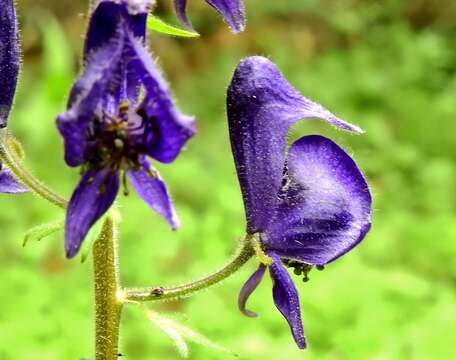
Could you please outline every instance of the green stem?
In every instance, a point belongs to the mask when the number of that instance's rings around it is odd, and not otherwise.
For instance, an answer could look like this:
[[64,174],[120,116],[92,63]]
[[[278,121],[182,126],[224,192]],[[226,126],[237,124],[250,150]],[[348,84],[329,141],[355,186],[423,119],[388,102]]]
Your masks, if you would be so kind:
[[123,303],[118,300],[119,285],[115,225],[112,217],[108,216],[105,220],[101,231],[93,246],[94,281],[95,287],[95,325],[96,329],[95,352],[95,360],[117,360],[120,322]]
[[194,282],[171,288],[153,287],[148,288],[132,289],[127,288],[123,289],[122,297],[124,302],[138,302],[181,298],[220,282],[234,273],[242,267],[255,253],[254,249],[252,248],[250,235],[243,240],[241,248],[236,256],[226,265],[220,270],[206,277]]
[[11,135],[4,130],[1,130],[0,141],[0,161],[4,163],[17,179],[19,181],[29,189],[41,197],[59,207],[65,209],[67,205],[68,201],[50,189],[41,181],[35,177],[27,170],[23,167],[20,159],[11,148],[10,144],[12,143],[13,139]]

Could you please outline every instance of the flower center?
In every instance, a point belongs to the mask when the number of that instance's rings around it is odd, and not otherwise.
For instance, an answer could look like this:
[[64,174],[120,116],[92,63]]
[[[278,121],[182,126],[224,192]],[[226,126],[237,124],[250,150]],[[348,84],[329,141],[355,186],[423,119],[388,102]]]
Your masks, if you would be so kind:
[[91,124],[88,131],[88,140],[89,146],[86,155],[86,166],[91,169],[110,169],[114,171],[139,170],[141,166],[140,161],[140,155],[145,153],[145,149],[135,140],[135,136],[132,135],[132,131],[137,131],[143,126],[142,122],[137,128],[133,129],[129,123],[128,119],[129,111],[129,104],[127,100],[119,104],[118,109],[118,113],[115,117],[105,113],[101,118],[97,117]]

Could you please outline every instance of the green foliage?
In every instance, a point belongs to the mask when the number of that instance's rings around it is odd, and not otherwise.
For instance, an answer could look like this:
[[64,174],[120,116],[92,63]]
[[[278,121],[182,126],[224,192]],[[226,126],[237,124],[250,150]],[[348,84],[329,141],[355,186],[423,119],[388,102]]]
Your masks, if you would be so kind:
[[166,23],[158,17],[153,16],[149,16],[147,21],[147,25],[148,29],[156,32],[178,37],[190,38],[199,37],[199,34],[194,32],[182,29],[176,27]]
[[[312,121],[302,122],[291,131],[290,139],[319,131],[334,138],[352,153],[369,178],[375,197],[374,228],[360,247],[320,272],[311,272],[309,283],[299,285],[304,323],[310,346],[306,353],[297,351],[285,322],[273,305],[269,280],[265,280],[248,304],[261,315],[256,320],[243,317],[236,308],[237,291],[256,266],[253,262],[223,284],[188,299],[151,305],[155,312],[167,317],[167,313],[184,313],[200,332],[248,360],[302,359],[454,359],[453,337],[456,331],[456,105],[456,23],[454,19],[454,1],[445,0],[428,7],[428,1],[345,1],[246,0],[249,19],[246,33],[234,37],[205,5],[201,16],[194,15],[203,36],[192,42],[151,35],[151,47],[167,74],[182,109],[197,116],[199,133],[174,165],[159,167],[172,192],[183,226],[176,234],[133,195],[119,200],[123,217],[120,234],[122,281],[132,286],[178,284],[200,276],[224,263],[233,252],[244,227],[242,202],[231,158],[224,107],[225,90],[238,59],[253,53],[270,55],[298,90],[367,130],[364,136],[353,136]],[[58,234],[22,248],[21,241],[28,228],[61,217],[60,211],[29,195],[17,197],[0,196],[2,310],[0,314],[0,359],[91,359],[93,338],[91,264],[64,260],[62,235]],[[56,114],[64,109],[66,95],[76,68],[78,49],[83,26],[81,18],[63,17],[62,21],[74,41],[69,41],[55,21],[45,19],[43,32],[37,39],[31,9],[21,11],[31,17],[23,19],[24,69],[16,106],[10,122],[13,131],[25,146],[27,163],[39,175],[68,197],[79,178],[78,170],[68,170],[62,159],[62,144],[53,123]],[[150,323],[135,308],[126,310],[122,324],[121,351],[127,359],[176,359],[175,349],[165,337],[151,335]],[[223,359],[228,356],[191,344],[190,359]],[[79,7],[84,12],[85,1]]]

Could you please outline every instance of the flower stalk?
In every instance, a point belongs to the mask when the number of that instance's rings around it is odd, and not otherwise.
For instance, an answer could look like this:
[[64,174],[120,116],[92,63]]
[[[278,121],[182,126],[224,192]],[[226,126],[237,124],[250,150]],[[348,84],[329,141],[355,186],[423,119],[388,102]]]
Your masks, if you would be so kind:
[[118,274],[116,233],[115,222],[112,216],[108,216],[105,220],[101,231],[93,246],[93,261],[94,275],[95,297],[95,323],[96,327],[95,350],[95,360],[113,360],[118,359],[118,345],[121,314],[123,303],[119,301],[117,295],[120,287]]
[[255,252],[252,247],[251,236],[247,235],[242,241],[240,249],[233,259],[221,269],[202,279],[179,286],[167,288],[159,287],[155,287],[131,289],[127,288],[122,290],[121,295],[126,302],[138,302],[175,299],[186,297],[200,290],[207,288],[224,280],[240,269],[247,261],[251,259]]
[[43,183],[43,182],[35,177],[23,166],[20,158],[13,149],[13,142],[15,141],[11,134],[5,129],[0,129],[0,161],[4,163],[17,179],[31,191],[48,201],[61,208],[65,209],[68,203],[66,199],[57,194]]

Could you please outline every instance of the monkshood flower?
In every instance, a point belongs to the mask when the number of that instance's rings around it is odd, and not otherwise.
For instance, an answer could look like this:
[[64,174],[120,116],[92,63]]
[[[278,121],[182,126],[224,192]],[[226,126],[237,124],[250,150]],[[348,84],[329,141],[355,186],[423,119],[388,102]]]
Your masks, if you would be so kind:
[[92,225],[110,208],[116,197],[121,183],[127,193],[127,178],[141,198],[154,210],[167,220],[174,230],[180,225],[165,184],[150,163],[150,158],[163,163],[172,163],[186,142],[195,132],[193,118],[183,115],[175,106],[165,81],[145,48],[146,21],[151,1],[125,0],[121,1],[99,1],[90,19],[85,45],[84,70],[71,91],[66,112],[58,117],[57,124],[65,144],[65,159],[68,165],[74,167],[81,166],[82,178],[71,198],[67,211],[65,230],[65,245],[67,257],[71,258],[77,254],[82,242]]
[[274,64],[264,57],[251,57],[242,61],[237,68],[228,91],[227,103],[230,135],[233,153],[246,211],[248,236],[258,245],[257,252],[261,255],[259,268],[248,280],[240,292],[239,307],[247,316],[257,316],[246,308],[247,299],[259,284],[267,268],[273,281],[273,298],[276,306],[288,322],[298,348],[306,348],[297,289],[286,268],[293,267],[295,273],[307,279],[307,273],[312,266],[321,267],[345,254],[363,239],[371,226],[371,196],[366,181],[353,160],[343,149],[327,138],[317,135],[305,136],[294,142],[286,152],[287,133],[290,127],[300,119],[318,118],[342,129],[361,133],[359,128],[339,119],[321,106],[300,95],[286,80]]
[[[13,102],[17,83],[20,60],[20,55],[18,34],[17,19],[13,0],[4,0],[0,5],[0,99],[0,129],[6,127],[9,115]],[[28,190],[16,181],[7,167],[0,162],[0,193],[22,193]]]
[[[232,32],[236,33],[244,31],[245,25],[245,14],[244,5],[242,0],[205,0],[211,6],[218,12],[219,12],[229,26]],[[187,0],[174,0],[174,4],[177,16],[183,25],[190,30],[194,30],[188,17],[186,11]]]

